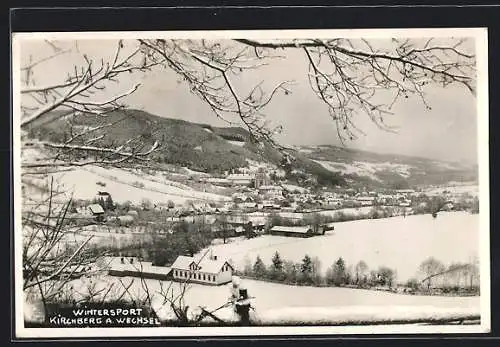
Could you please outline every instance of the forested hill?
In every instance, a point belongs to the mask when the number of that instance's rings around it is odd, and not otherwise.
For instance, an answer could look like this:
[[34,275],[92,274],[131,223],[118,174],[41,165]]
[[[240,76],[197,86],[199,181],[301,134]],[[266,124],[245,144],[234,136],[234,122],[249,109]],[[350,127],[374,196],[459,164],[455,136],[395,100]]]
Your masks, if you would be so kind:
[[[70,138],[71,134],[88,128],[111,123],[117,124],[102,131],[93,132],[88,138],[107,135],[95,145],[121,145],[134,138],[147,146],[159,141],[161,146],[152,159],[156,162],[183,166],[194,170],[212,173],[221,173],[236,168],[248,166],[248,160],[264,162],[278,166],[283,162],[283,154],[266,144],[259,146],[251,142],[248,131],[239,127],[216,127],[204,124],[199,124],[177,119],[160,117],[140,110],[128,109],[109,113],[105,118],[88,114],[70,115],[71,119],[61,117],[61,113],[54,112],[41,118],[28,129],[30,137],[58,142],[62,142]],[[477,179],[477,168],[413,157],[379,154],[333,146],[299,146],[289,152],[295,159],[289,169],[292,180],[311,177],[321,185],[346,185],[405,186],[419,184],[441,184],[450,181],[471,181]],[[86,140],[84,136],[78,139],[82,144]]]

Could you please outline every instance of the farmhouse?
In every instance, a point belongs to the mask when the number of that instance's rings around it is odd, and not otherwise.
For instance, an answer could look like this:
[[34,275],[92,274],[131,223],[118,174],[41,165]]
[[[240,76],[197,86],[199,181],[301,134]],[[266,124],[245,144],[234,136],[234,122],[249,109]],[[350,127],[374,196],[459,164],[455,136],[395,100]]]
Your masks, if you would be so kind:
[[257,189],[259,189],[259,193],[265,195],[269,197],[275,197],[282,196],[283,194],[283,189],[281,186],[271,185],[267,185],[265,186],[261,186]]
[[250,186],[254,184],[255,178],[253,175],[247,174],[231,174],[226,177],[226,178],[229,182],[230,181],[233,186],[241,185],[244,186]]
[[256,211],[258,208],[258,204],[254,202],[244,202],[240,204],[239,203],[239,207],[244,210],[251,211]]
[[110,193],[109,193],[105,191],[98,191],[96,198],[98,199],[102,197],[102,198],[107,199],[105,198],[111,197]]
[[173,278],[180,281],[185,281],[189,280],[190,282],[214,285],[224,284],[230,282],[234,271],[234,268],[229,264],[227,260],[219,259],[213,255],[206,259],[199,260],[194,257],[183,256],[179,256],[171,266]]
[[200,213],[213,212],[214,210],[208,203],[202,202],[192,202],[190,206],[192,211],[196,213]]
[[93,217],[98,221],[103,221],[104,219],[104,210],[100,204],[92,204],[88,206],[88,209]]
[[312,227],[310,226],[275,226],[270,229],[271,234],[276,235],[291,237],[310,237],[315,235]]
[[224,178],[208,177],[209,178],[202,178],[201,177],[200,182],[204,182],[209,183],[214,185],[225,186],[231,186],[232,184],[233,183],[229,180]]
[[376,197],[370,196],[358,196],[356,200],[361,203],[361,206],[371,206],[374,204],[375,198]]
[[411,200],[410,200],[404,199],[406,200],[402,200],[399,204],[400,207],[410,207],[411,205]]
[[326,201],[326,205],[328,206],[337,207],[341,207],[343,204],[344,200],[340,198],[327,198]]
[[138,257],[112,257],[104,260],[102,266],[107,269],[110,276],[124,277],[126,276],[162,280],[167,280],[171,278],[171,268],[162,266],[155,266],[150,262],[141,261]]

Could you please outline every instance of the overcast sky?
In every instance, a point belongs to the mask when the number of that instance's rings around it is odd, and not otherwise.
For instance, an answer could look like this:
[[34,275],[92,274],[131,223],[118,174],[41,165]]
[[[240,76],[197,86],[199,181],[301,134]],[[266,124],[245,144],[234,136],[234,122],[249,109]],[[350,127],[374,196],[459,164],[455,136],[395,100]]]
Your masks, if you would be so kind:
[[[443,88],[430,85],[427,90],[427,98],[433,110],[429,110],[417,99],[404,99],[393,108],[395,115],[386,119],[386,123],[398,126],[400,131],[396,134],[385,132],[376,127],[363,113],[356,117],[356,123],[367,135],[346,144],[350,147],[385,153],[394,153],[420,156],[444,160],[477,162],[477,130],[476,99],[468,90],[461,86]],[[273,85],[282,80],[295,80],[292,95],[278,95],[265,110],[269,120],[284,127],[280,139],[284,144],[302,145],[339,144],[334,124],[330,119],[326,108],[311,90],[307,78],[308,69],[305,56],[300,51],[288,50],[284,52],[286,59],[280,59],[261,69],[250,71],[241,83],[251,85],[260,80],[266,80],[266,84]],[[177,83],[175,74],[171,71],[156,70],[146,74],[135,74],[123,77],[118,85],[110,87],[107,93],[130,89],[133,82],[142,82],[141,88],[125,100],[130,107],[141,109],[163,117],[176,118],[216,125],[226,125],[215,117],[207,106],[195,96],[191,94],[185,85]],[[78,52],[62,56],[46,63],[35,70],[35,77],[38,84],[59,81],[81,56]],[[78,50],[85,53],[91,58],[109,57],[115,46],[116,42],[105,40],[78,41]],[[21,61],[26,63],[31,55],[33,60],[47,56],[51,51],[50,47],[41,40],[36,41],[23,41],[21,48]],[[58,46],[75,48],[74,43],[66,41],[57,41]]]

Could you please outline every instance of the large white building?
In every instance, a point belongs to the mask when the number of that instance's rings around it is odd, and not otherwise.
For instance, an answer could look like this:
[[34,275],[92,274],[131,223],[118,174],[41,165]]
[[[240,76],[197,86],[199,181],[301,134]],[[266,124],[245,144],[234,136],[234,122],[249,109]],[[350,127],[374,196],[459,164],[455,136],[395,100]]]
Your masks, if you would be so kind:
[[171,266],[173,278],[179,281],[188,281],[195,283],[199,283],[215,285],[224,284],[230,282],[234,271],[234,269],[227,260],[217,259],[217,256],[211,256],[205,259],[200,259],[195,257],[179,256]]

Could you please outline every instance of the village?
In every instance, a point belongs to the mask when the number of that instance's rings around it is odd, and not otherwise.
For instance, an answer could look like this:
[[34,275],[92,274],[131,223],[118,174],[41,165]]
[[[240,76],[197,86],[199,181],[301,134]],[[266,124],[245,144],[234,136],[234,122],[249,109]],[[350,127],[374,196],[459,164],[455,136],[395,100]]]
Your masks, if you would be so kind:
[[[476,151],[475,67],[474,40],[445,43],[397,38],[339,38],[329,39],[278,39],[266,43],[258,39],[206,39],[132,38],[107,40],[77,39],[18,41],[16,48],[22,52],[20,102],[19,160],[14,161],[21,180],[16,181],[16,234],[16,273],[22,274],[22,310],[25,328],[66,326],[63,312],[109,307],[144,311],[164,327],[355,325],[437,324],[480,324],[484,276],[479,265],[484,259],[479,231],[485,224],[479,212],[479,193],[485,194]],[[440,84],[457,83],[474,92],[468,100],[454,89],[446,97],[429,88]],[[412,105],[422,98],[425,114]],[[451,123],[457,128],[437,134]],[[321,99],[317,106],[310,98],[315,95]]]
[[[133,226],[141,211],[151,211],[160,215],[164,223],[169,225],[170,229],[161,228],[156,230],[162,232],[172,232],[172,226],[176,223],[203,219],[204,224],[214,224],[214,231],[222,218],[228,224],[235,234],[243,232],[243,228],[249,224],[256,233],[275,226],[284,227],[283,225],[270,225],[268,220],[275,216],[296,221],[286,226],[307,226],[307,216],[321,215],[326,223],[343,221],[338,213],[345,212],[344,217],[349,219],[378,218],[386,217],[383,213],[378,217],[377,210],[390,210],[390,216],[432,213],[441,211],[464,210],[472,208],[477,199],[473,194],[450,190],[446,188],[388,189],[369,190],[365,188],[357,188],[314,189],[310,187],[289,184],[274,171],[269,174],[265,169],[259,168],[256,172],[228,173],[225,178],[215,178],[205,174],[190,175],[189,180],[215,186],[224,186],[230,189],[231,194],[221,201],[188,200],[181,204],[175,204],[172,200],[165,203],[152,201],[146,198],[136,205],[128,203],[121,209],[115,208],[121,204],[115,203],[111,194],[105,191],[97,191],[93,201],[79,201],[72,217],[77,218],[88,218],[89,223],[95,222],[127,227]],[[353,217],[349,217],[349,212],[359,212],[366,211]],[[116,210],[125,210],[121,216]],[[141,232],[139,228],[133,232]]]
[[[204,175],[194,175],[189,179],[205,183],[215,181],[232,189],[233,193],[227,201],[188,201],[183,204],[168,203],[163,204],[145,200],[139,205],[115,203],[110,193],[99,190],[92,201],[73,206],[70,217],[73,222],[82,226],[85,234],[96,234],[102,238],[129,235],[138,237],[156,235],[172,235],[178,232],[204,233],[222,240],[224,244],[232,239],[249,239],[265,235],[271,235],[294,238],[308,238],[334,232],[336,224],[349,220],[375,219],[424,214],[436,216],[438,212],[444,212],[474,209],[474,195],[445,189],[384,189],[374,190],[347,188],[314,190],[310,188],[285,183],[275,172],[268,173],[261,168],[256,172],[228,173],[225,179],[208,177]],[[229,258],[217,256],[209,246],[210,253],[203,256],[195,251],[185,252],[177,248],[171,252],[178,255],[170,261],[162,262],[143,256],[144,250],[131,251],[127,242],[119,242],[113,247],[112,256],[107,256],[100,263],[110,276],[127,277],[136,277],[211,285],[222,285],[230,282],[234,276],[243,274]],[[210,236],[206,236],[209,243],[214,241]]]

